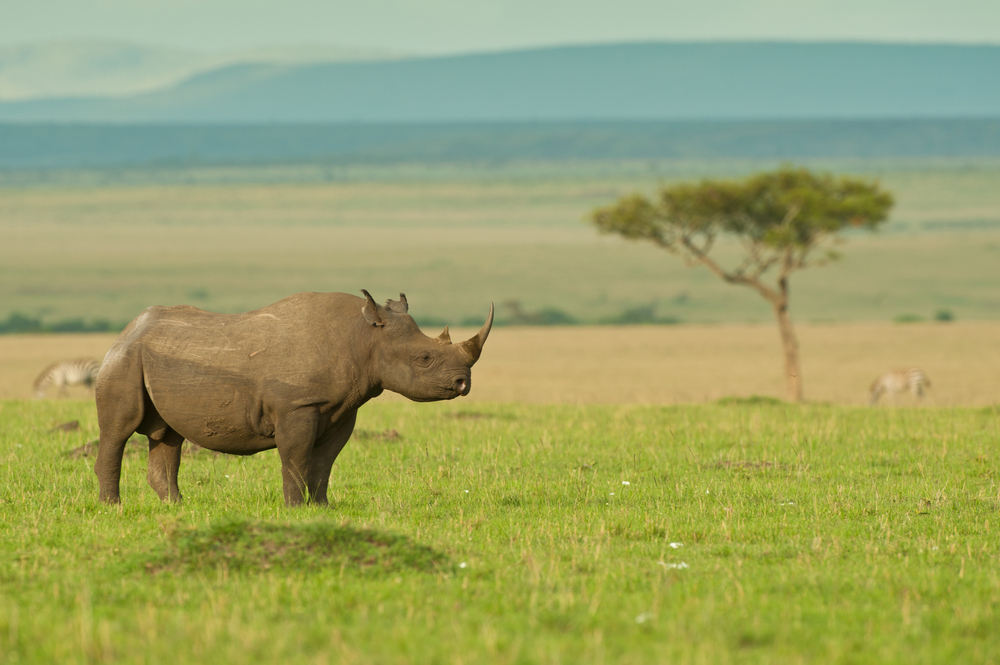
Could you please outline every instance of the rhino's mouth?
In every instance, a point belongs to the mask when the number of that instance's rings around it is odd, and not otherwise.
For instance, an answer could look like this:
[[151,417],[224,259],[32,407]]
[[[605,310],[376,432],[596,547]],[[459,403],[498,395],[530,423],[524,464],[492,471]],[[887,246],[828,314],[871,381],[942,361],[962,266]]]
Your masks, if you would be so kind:
[[464,376],[460,376],[449,386],[445,386],[443,389],[446,395],[445,399],[454,399],[458,397],[468,395],[471,389],[471,378]]
[[471,390],[471,378],[467,377],[457,377],[452,384],[439,385],[434,391],[434,394],[419,396],[406,395],[410,400],[418,402],[429,402],[443,400],[449,400],[468,395]]

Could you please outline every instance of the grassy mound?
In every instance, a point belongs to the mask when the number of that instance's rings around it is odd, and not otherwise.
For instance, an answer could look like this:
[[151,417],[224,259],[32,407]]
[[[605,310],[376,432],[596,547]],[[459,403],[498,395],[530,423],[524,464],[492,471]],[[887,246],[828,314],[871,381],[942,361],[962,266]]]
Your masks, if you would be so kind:
[[388,573],[402,570],[435,571],[448,566],[448,560],[445,556],[404,536],[368,529],[322,522],[276,524],[235,519],[230,519],[199,528],[178,529],[172,533],[171,546],[166,554],[146,563],[147,570],[154,572],[213,568],[224,565],[230,570],[260,571],[275,568],[289,570],[317,570],[342,568],[367,573]]

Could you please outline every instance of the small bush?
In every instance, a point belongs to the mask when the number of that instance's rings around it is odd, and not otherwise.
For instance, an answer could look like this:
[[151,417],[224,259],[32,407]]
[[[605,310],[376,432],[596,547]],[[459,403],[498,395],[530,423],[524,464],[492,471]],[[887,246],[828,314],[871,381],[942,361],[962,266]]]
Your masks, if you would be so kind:
[[598,323],[613,325],[669,324],[676,324],[681,321],[675,317],[657,317],[655,313],[655,304],[650,304],[629,308],[617,315],[600,319]]
[[0,333],[14,334],[39,332],[43,329],[40,319],[26,316],[18,312],[14,312],[8,316],[7,320],[0,323]]
[[65,319],[51,323],[44,323],[38,318],[30,317],[17,312],[9,315],[6,321],[0,321],[0,334],[60,333],[118,332],[128,324],[114,323],[106,319],[98,319],[88,322],[81,318]]
[[542,326],[553,325],[572,325],[580,323],[575,317],[555,307],[548,307],[535,311],[525,311],[520,302],[512,300],[504,303],[503,306],[509,314],[497,322],[501,325],[538,325]]
[[[448,321],[441,317],[431,316],[415,316],[414,319],[421,329],[426,329],[443,328],[444,326],[449,325]],[[469,320],[472,317],[467,317],[460,322],[464,325],[466,325],[465,321]],[[481,326],[482,322],[475,324],[477,326]]]
[[532,314],[530,318],[533,325],[570,325],[577,324],[578,320],[571,315],[559,309],[550,307],[551,308],[544,308]]
[[950,322],[954,320],[953,313],[949,310],[943,309],[937,311],[934,316],[934,320],[940,322]]

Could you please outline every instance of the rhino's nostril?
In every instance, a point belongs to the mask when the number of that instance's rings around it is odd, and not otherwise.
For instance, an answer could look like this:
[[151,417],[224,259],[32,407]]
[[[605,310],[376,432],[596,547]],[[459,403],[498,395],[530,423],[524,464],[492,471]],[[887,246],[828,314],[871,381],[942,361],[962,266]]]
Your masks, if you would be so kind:
[[456,381],[455,388],[462,396],[466,395],[469,391],[469,383],[465,378],[461,378]]

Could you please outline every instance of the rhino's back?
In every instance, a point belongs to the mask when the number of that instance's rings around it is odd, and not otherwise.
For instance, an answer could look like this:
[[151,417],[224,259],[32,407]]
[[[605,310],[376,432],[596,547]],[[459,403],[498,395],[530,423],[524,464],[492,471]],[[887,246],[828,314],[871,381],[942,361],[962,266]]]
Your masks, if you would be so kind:
[[187,305],[149,307],[124,329],[104,360],[109,370],[131,358],[146,364],[182,364],[210,372],[231,372],[247,374],[252,364],[259,371],[285,373],[320,362],[331,355],[339,356],[358,344],[365,328],[361,314],[362,299],[344,293],[299,293],[257,310],[238,314],[215,313]]
[[150,307],[131,324],[132,336],[141,340],[144,346],[182,356],[200,356],[206,352],[222,354],[245,351],[250,354],[261,348],[260,344],[274,343],[286,346],[304,342],[309,346],[330,337],[332,331],[335,337],[350,337],[349,330],[357,327],[364,300],[347,294],[306,292],[293,295],[260,309],[238,314],[215,313],[187,305]]
[[258,450],[273,445],[265,439],[274,433],[268,412],[301,403],[336,402],[357,372],[352,366],[351,337],[364,327],[360,312],[364,300],[345,294],[301,293],[250,313],[219,314],[188,306],[149,307],[125,329],[106,359],[109,375],[130,376],[142,381],[146,392],[163,419],[186,438],[213,449],[232,452],[249,447]]
[[323,294],[297,294],[261,309],[239,314],[223,314],[202,310],[188,305],[148,308],[134,323],[130,344],[138,348],[146,372],[157,373],[158,368],[167,371],[183,371],[185,375],[202,376],[232,374],[249,381],[270,374],[295,372],[317,362],[316,353],[331,346],[331,331],[326,320]]

